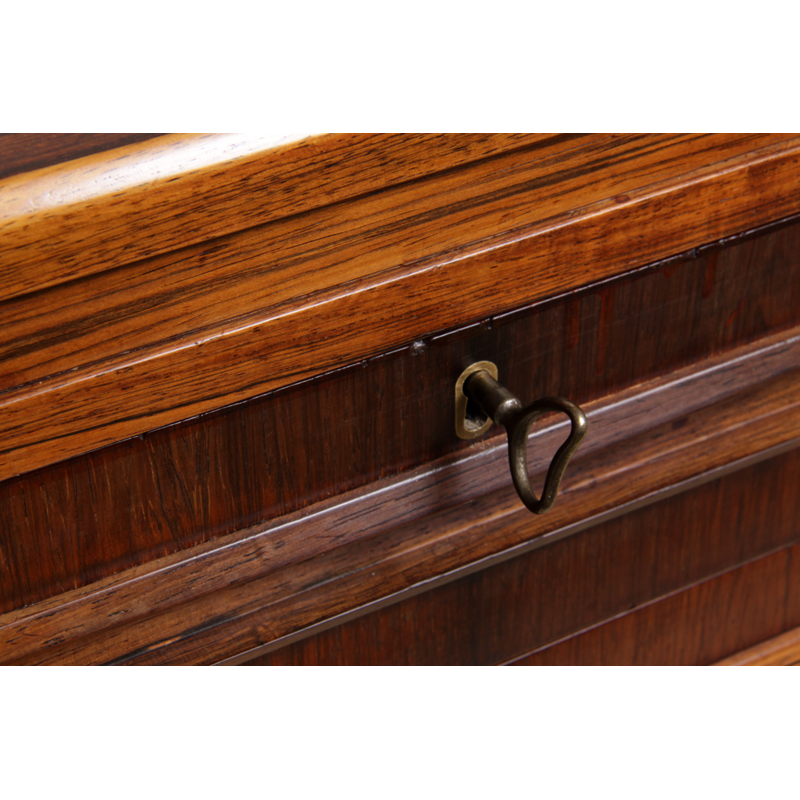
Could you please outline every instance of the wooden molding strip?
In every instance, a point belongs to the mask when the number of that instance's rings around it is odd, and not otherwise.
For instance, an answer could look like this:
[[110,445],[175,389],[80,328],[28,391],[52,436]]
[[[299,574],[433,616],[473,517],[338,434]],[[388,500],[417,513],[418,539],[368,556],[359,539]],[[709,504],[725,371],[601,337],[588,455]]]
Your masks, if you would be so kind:
[[[432,585],[567,535],[743,465],[800,445],[800,330],[793,330],[597,402],[587,408],[591,428],[585,446],[571,466],[557,505],[546,517],[536,518],[523,509],[510,484],[504,440],[491,439],[463,454],[321,503],[297,513],[163,559],[0,617],[0,659],[5,663],[50,663],[153,662],[208,663],[252,655],[352,611],[353,603],[365,612],[375,603]],[[559,424],[534,433],[532,471],[542,472],[564,432]]]
[[23,173],[44,168],[155,138],[163,134],[153,133],[65,133],[0,133],[0,180]]
[[289,134],[263,136],[234,134],[170,135],[16,176],[0,183],[0,300],[111,269],[141,259],[323,206],[554,137],[546,134],[469,134],[456,137],[443,135]]
[[[4,390],[0,396],[0,480],[329,371],[426,335],[549,297],[800,211],[800,141],[795,138],[643,186],[641,181],[654,177],[656,152],[675,170],[671,147],[649,143],[648,157],[622,179],[607,166],[633,160],[636,140],[619,145],[614,161],[608,145],[582,155],[589,161],[577,178],[564,142],[553,146],[558,152],[521,168],[530,153],[517,153],[363,199],[269,225],[220,242],[212,251],[195,249],[54,289],[67,293],[48,300],[55,316],[40,313],[45,293],[6,303]],[[696,150],[695,163],[709,160],[709,152]],[[244,312],[230,318],[233,306]]]
[[800,664],[800,628],[795,628],[778,636],[751,647],[717,662],[716,666],[791,666]]

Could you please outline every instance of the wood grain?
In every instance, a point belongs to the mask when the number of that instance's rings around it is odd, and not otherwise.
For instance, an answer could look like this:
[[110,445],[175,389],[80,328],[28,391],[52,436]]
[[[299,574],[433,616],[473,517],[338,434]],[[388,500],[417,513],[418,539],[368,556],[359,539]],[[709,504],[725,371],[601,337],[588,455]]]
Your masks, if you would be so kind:
[[[716,574],[800,540],[793,487],[800,478],[800,451],[796,451],[735,473],[500,564],[378,610],[252,660],[250,665],[426,665],[499,664],[536,648],[545,660],[544,648],[579,631],[628,614]],[[672,631],[668,643],[660,641],[665,632],[661,617],[656,616],[620,642],[610,635],[604,637],[603,663],[626,663],[649,659],[651,649],[658,651],[658,663],[698,663],[698,644],[710,645],[709,639],[741,641],[737,616],[710,621],[713,610],[688,603],[680,625],[686,639]],[[784,624],[779,611],[800,614],[800,592],[794,599],[793,609],[783,609],[784,596],[759,584],[759,595]],[[763,608],[753,609],[754,595],[748,594],[746,613],[751,631],[776,630],[775,620],[765,621]],[[577,663],[594,663],[582,653],[581,633],[571,642]],[[696,635],[702,625],[706,637]],[[720,598],[720,610],[728,598]]]
[[[679,162],[681,170],[705,162],[695,170],[643,186],[676,169],[675,154],[689,144],[643,141],[634,137],[589,146],[577,156],[540,149],[522,150],[355,200],[217,240],[211,250],[203,245],[108,273],[96,281],[68,283],[56,303],[44,292],[4,307],[7,335],[23,346],[20,361],[9,362],[0,408],[0,478],[7,477],[329,371],[457,324],[465,324],[620,272],[800,210],[800,146],[793,140],[708,164],[729,154],[721,144],[694,138],[696,150]],[[66,309],[51,328],[41,308]]]
[[796,543],[678,593],[673,594],[535,652],[516,661],[515,665],[703,665],[712,663],[729,653],[800,622],[800,544]]
[[[324,499],[422,465],[469,446],[454,436],[452,386],[464,366],[476,360],[494,359],[505,384],[521,398],[564,394],[582,405],[627,390],[638,393],[642,383],[672,371],[670,413],[684,412],[776,376],[800,362],[788,324],[800,324],[800,224],[794,222],[672,260],[578,292],[416,343],[345,370],[0,483],[0,545],[6,569],[0,572],[0,611],[8,611],[169,554],[297,510]],[[625,424],[629,435],[655,423],[659,404],[630,407],[615,424]],[[715,379],[694,384],[695,362],[710,353],[722,354],[702,365]],[[780,331],[750,350],[731,352],[732,348],[774,330]],[[601,441],[600,419],[595,417],[586,449]]]
[[569,138],[539,134],[442,136],[429,134],[380,136],[359,134],[199,135],[172,135],[10,179],[0,187],[0,298],[4,299],[115,268],[151,256],[215,238],[457,166],[527,145]]
[[[5,663],[92,663],[108,661],[139,663],[206,663],[233,658],[295,635],[342,615],[369,609],[371,603],[400,598],[399,593],[426,590],[433,580],[445,581],[555,541],[688,488],[800,444],[800,372],[789,350],[771,381],[759,374],[746,389],[748,368],[766,359],[740,360],[741,373],[736,380],[722,380],[732,392],[710,404],[682,414],[680,397],[701,397],[704,379],[719,386],[717,370],[699,368],[690,393],[684,384],[646,385],[624,397],[612,397],[589,409],[590,424],[602,429],[602,409],[625,422],[608,425],[596,449],[578,453],[555,508],[545,517],[533,518],[521,505],[510,484],[503,441],[490,440],[462,456],[362,488],[277,520],[124,572],[0,617],[0,655]],[[538,434],[539,467],[560,431],[551,428]],[[631,435],[626,421],[634,417],[653,426]],[[791,487],[797,486],[790,470],[786,472]],[[650,412],[639,403],[652,403]]]
[[800,664],[800,627],[767,640],[720,660],[716,665],[723,666],[795,666]]
[[117,148],[153,139],[161,134],[146,133],[0,133],[0,180],[29,171],[43,168]]

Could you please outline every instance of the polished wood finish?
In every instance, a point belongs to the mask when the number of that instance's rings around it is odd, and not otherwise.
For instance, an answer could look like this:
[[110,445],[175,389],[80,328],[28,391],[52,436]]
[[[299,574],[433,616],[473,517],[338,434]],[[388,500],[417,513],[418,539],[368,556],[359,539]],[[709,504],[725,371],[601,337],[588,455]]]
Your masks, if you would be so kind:
[[[0,573],[0,610],[8,611],[293,511],[469,447],[454,436],[452,386],[465,364],[487,358],[497,362],[504,383],[522,399],[562,394],[584,405],[630,387],[636,397],[643,381],[669,372],[670,393],[652,396],[658,402],[626,407],[613,436],[631,436],[662,421],[777,377],[800,362],[790,330],[739,353],[729,369],[730,348],[800,319],[800,223],[792,221],[623,276],[619,279],[420,342],[349,369],[0,483],[0,538],[7,570]],[[600,417],[592,411],[592,426],[583,453],[602,442]],[[703,364],[701,377],[695,381],[696,359],[714,351],[722,355]]]
[[[224,663],[332,660],[372,663],[490,663],[523,659],[595,663],[719,660],[797,625],[791,561],[800,542],[795,513],[800,457],[800,138],[794,136],[334,136],[316,137],[167,137],[9,178],[0,190],[0,660],[6,663]],[[524,401],[547,394],[567,395],[587,411],[590,434],[570,466],[555,509],[542,518],[524,510],[510,483],[504,435],[468,444],[454,437],[453,381],[466,365],[482,358],[498,363],[501,382]],[[536,428],[529,445],[536,485],[567,428],[552,417]],[[729,600],[738,585],[758,602]],[[720,628],[703,639],[704,623]]]
[[[582,148],[561,140],[544,142],[368,195],[250,229],[7,302],[3,308],[5,346],[21,355],[4,363],[0,401],[0,480],[346,365],[444,329],[508,311],[698,245],[800,211],[800,144],[792,138],[752,150],[762,140],[745,137],[675,137],[662,139],[625,137],[590,141]],[[52,316],[42,316],[42,307],[54,309]]]
[[125,146],[150,140],[160,135],[153,133],[0,133],[0,180],[32,170],[36,170]]
[[[547,142],[569,141],[573,137],[541,134],[397,135],[331,134],[319,136],[304,134],[250,135],[228,134],[173,135],[17,177],[0,186],[0,298],[6,298],[120,267],[129,263],[362,195],[519,148]],[[765,140],[743,137],[751,144]]]
[[800,626],[776,637],[769,639],[719,661],[716,665],[723,666],[793,666],[800,665]]
[[515,661],[519,665],[685,665],[710,664],[729,653],[800,622],[800,543],[762,558],[639,609],[622,614],[617,618]]
[[[800,445],[800,385],[795,336],[776,357],[771,381],[756,366],[772,361],[768,351],[756,348],[737,356],[740,374],[731,376],[731,358],[689,372],[612,397],[587,409],[591,425],[597,425],[594,447],[576,455],[555,508],[545,518],[532,517],[513,492],[505,460],[505,442],[492,439],[460,455],[326,501],[308,509],[153,562],[0,617],[0,654],[8,663],[90,663],[112,661],[139,663],[205,663],[233,658],[401,593],[428,588],[430,581],[446,579],[574,534],[590,526]],[[535,437],[538,473],[544,468],[561,431],[549,429]],[[797,476],[786,466],[787,498],[792,509]],[[718,401],[703,406],[704,386]],[[760,488],[741,496],[760,498]]]
[[[780,550],[784,570],[788,567],[784,545],[800,541],[800,528],[796,524],[792,486],[800,479],[800,449],[738,472],[477,573],[371,613],[250,661],[254,665],[365,664],[496,664],[509,661],[536,647],[537,652],[520,663],[704,663],[766,631],[781,630],[787,620],[800,619],[800,591],[794,591],[787,610],[768,582],[775,575],[761,566],[745,567],[750,592],[745,592],[741,578],[727,579],[730,593],[713,606],[694,599],[692,585],[710,576],[758,559],[765,553]],[[679,610],[680,622],[663,617],[662,607],[670,603]],[[628,620],[624,635],[615,636],[620,617]],[[603,643],[597,649],[584,644],[591,635]],[[778,577],[784,583],[798,572],[797,567]],[[699,593],[708,602],[709,589],[706,585]],[[633,630],[631,619],[642,617]],[[588,627],[591,632],[572,635]]]
[[[393,598],[398,602],[333,626],[272,652],[232,660],[253,665],[306,664],[495,664],[517,659],[525,650],[545,645],[519,663],[640,663],[705,664],[758,639],[767,631],[779,631],[800,621],[797,556],[799,536],[790,488],[800,477],[800,450],[790,453],[707,484],[503,562],[496,564],[435,589]],[[275,602],[261,617],[252,612],[247,619],[263,636],[272,632],[270,622],[286,608]],[[156,653],[137,653],[132,662],[159,663]],[[190,659],[171,641],[175,660]]]

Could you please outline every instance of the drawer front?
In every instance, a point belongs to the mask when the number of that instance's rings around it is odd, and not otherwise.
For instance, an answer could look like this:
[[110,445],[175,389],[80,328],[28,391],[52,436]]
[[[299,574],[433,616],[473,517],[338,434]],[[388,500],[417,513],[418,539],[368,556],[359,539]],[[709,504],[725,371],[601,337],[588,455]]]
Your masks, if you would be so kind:
[[[0,480],[339,369],[435,333],[505,313],[800,212],[800,140],[770,136],[677,136],[647,135],[490,139],[476,155],[473,141],[447,140],[437,148],[432,142],[315,140],[172,175],[163,166],[184,151],[164,155],[157,147],[144,165],[132,154],[87,163],[64,174],[45,173],[0,188],[0,295],[4,325],[0,349]],[[188,144],[190,168],[204,161]],[[375,181],[369,182],[349,164],[361,165]]]
[[[298,369],[280,366],[278,386],[271,385],[269,356],[242,400],[221,373],[199,372],[202,405],[187,396],[169,405],[187,420],[144,413],[134,424],[150,426],[130,438],[92,450],[110,430],[119,439],[142,390],[135,371],[161,359],[161,378],[181,390],[183,372],[170,372],[168,353],[145,360],[128,377],[108,396],[117,416],[98,418],[99,439],[85,426],[94,406],[83,413],[81,430],[37,429],[20,401],[15,464],[38,465],[1,481],[0,658],[8,663],[216,663],[256,659],[305,663],[344,637],[367,636],[421,612],[446,627],[462,591],[495,594],[521,571],[536,575],[552,558],[591,559],[588,551],[600,541],[630,568],[622,594],[601,592],[605,602],[559,616],[559,626],[532,629],[527,590],[512,591],[519,623],[496,646],[467,652],[453,639],[446,657],[420,639],[412,648],[402,635],[379,655],[360,643],[338,660],[391,661],[403,660],[486,663],[519,658],[619,614],[627,602],[639,607],[795,543],[784,523],[758,534],[750,516],[737,549],[701,532],[705,518],[718,534],[728,523],[702,513],[692,530],[700,538],[696,555],[682,539],[638,553],[628,539],[668,509],[711,508],[733,494],[773,496],[775,507],[791,509],[790,483],[763,475],[794,475],[800,428],[800,218],[781,216],[789,201],[765,211],[752,196],[750,219],[767,223],[752,228],[728,209],[723,222],[709,209],[696,227],[670,233],[640,227],[642,206],[633,193],[617,198],[608,218],[624,220],[625,238],[609,234],[593,245],[600,217],[583,228],[560,223],[558,263],[583,265],[595,253],[602,268],[561,283],[541,259],[557,257],[539,230],[520,235],[508,219],[494,225],[503,243],[447,261],[478,281],[469,302],[426,266],[424,273],[437,289],[428,297],[425,282],[407,284],[395,329],[382,314],[374,344],[367,335],[374,310],[358,291],[345,293],[354,316],[342,321],[336,304],[324,313],[355,333],[352,345],[334,337],[335,360],[319,360],[320,330],[287,328]],[[555,510],[538,519],[520,508],[505,463],[505,435],[497,428],[475,443],[455,437],[453,387],[464,367],[482,359],[497,363],[502,383],[525,401],[548,395],[565,395],[586,409],[590,434],[569,469]],[[68,348],[85,340],[77,322],[52,341],[9,352],[30,385],[47,352],[66,368]],[[535,429],[529,446],[531,471],[538,481],[563,433],[546,421]],[[101,285],[89,274],[42,293],[75,299]],[[651,558],[679,564],[675,572],[640,586],[634,577]],[[163,266],[159,258],[99,274],[99,282]],[[73,441],[81,454],[54,462],[53,442]],[[55,405],[72,383],[47,385],[39,395]],[[699,199],[720,170],[689,180]],[[6,309],[33,309],[31,293],[6,301]],[[724,239],[703,238],[704,231],[751,228]],[[713,661],[755,642],[731,639],[731,651],[714,651]],[[70,394],[64,419],[81,403],[83,389]],[[89,377],[85,390],[100,403],[101,385]],[[120,347],[94,342],[91,358]],[[788,145],[782,145],[762,159],[784,158]],[[775,185],[798,180],[787,167]],[[424,595],[432,582],[455,583]],[[781,633],[765,623],[763,638]],[[642,262],[645,252],[665,257]],[[517,152],[491,159],[521,159]]]
[[646,665],[709,664],[800,623],[800,543],[795,492],[800,480],[800,450],[796,450],[752,466],[533,551],[306,637],[251,659],[250,665],[445,664],[627,664]]

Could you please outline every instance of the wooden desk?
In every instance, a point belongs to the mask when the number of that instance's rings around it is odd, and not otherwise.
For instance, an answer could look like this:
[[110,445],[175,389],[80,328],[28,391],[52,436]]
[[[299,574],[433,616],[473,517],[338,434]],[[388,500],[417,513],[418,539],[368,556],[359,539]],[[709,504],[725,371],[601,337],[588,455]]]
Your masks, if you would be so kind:
[[[797,494],[800,468],[800,137],[762,135],[539,135],[251,137],[162,136],[9,176],[0,185],[0,352],[0,659],[5,663],[713,663],[800,625]],[[470,443],[455,437],[453,387],[465,365],[487,358],[498,365],[501,381],[523,400],[560,394],[582,405],[591,426],[552,511],[538,518],[524,509],[512,488],[501,430]],[[531,472],[541,476],[565,431],[544,423],[529,441]]]

